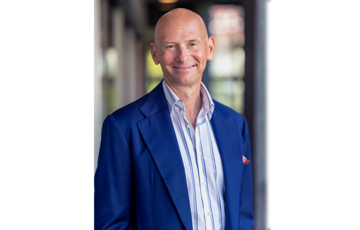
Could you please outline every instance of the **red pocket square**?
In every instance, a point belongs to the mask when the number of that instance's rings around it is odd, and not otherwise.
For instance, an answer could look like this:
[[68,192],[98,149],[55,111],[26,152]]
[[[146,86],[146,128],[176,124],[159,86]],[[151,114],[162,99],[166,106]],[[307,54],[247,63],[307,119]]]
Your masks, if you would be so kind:
[[243,165],[245,165],[249,163],[250,162],[245,156],[241,156],[243,157]]

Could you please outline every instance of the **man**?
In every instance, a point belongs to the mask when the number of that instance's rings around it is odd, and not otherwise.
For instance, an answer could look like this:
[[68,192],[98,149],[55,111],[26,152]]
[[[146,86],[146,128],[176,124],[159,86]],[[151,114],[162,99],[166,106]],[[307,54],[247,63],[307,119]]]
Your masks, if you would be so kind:
[[212,60],[215,52],[215,39],[208,36],[204,22],[199,15],[187,9],[175,9],[162,16],[157,23],[155,30],[155,41],[150,46],[154,62],[161,65],[164,79],[153,91],[136,101],[118,110],[106,118],[103,125],[102,137],[97,170],[95,177],[95,229],[152,229],[156,230],[205,229],[253,229],[252,196],[252,187],[251,158],[249,135],[245,118],[223,105],[213,100],[201,81],[207,60]]

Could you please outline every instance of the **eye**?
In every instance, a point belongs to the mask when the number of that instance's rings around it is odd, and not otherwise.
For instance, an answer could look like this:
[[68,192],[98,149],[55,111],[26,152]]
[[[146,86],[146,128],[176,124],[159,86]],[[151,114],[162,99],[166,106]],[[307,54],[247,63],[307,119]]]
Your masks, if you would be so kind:
[[190,43],[190,46],[196,46],[198,44],[194,43]]
[[169,45],[165,47],[168,49],[171,49],[176,47],[173,45]]

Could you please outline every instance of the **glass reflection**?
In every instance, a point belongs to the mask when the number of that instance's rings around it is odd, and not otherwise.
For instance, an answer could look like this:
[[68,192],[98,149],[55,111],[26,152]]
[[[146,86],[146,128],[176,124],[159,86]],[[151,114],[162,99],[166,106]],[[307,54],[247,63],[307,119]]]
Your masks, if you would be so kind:
[[244,12],[242,6],[232,5],[214,5],[209,8],[209,16],[210,20],[208,26],[210,34],[216,38],[216,53],[213,60],[209,62],[210,92],[213,98],[230,107],[239,113],[243,113],[244,95],[244,83],[242,79],[244,75],[245,58],[244,45],[245,38],[244,33]]

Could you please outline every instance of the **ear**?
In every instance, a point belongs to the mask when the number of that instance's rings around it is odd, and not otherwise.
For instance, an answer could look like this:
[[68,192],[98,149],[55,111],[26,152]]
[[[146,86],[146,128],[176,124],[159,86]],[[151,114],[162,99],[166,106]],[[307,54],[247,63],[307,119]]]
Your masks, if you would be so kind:
[[158,65],[160,63],[158,58],[157,55],[157,51],[155,43],[151,42],[150,46],[151,54],[155,64]]
[[215,52],[215,38],[212,36],[211,35],[208,39],[208,52],[209,50],[207,60],[209,60],[209,61],[213,59]]

